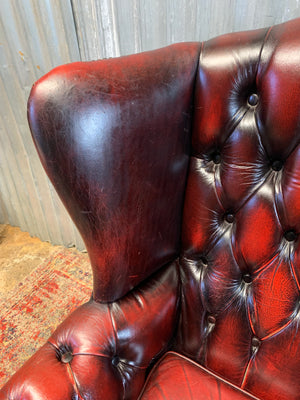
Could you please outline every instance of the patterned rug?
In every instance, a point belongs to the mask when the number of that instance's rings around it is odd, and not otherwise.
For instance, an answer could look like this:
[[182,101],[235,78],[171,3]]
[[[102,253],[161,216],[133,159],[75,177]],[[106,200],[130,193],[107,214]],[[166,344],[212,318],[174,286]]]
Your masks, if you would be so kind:
[[92,289],[92,282],[90,266],[87,254],[79,253],[75,250],[60,247],[52,254],[17,286],[8,297],[0,300],[0,388],[15,371],[44,343],[61,321],[81,304],[90,298]]

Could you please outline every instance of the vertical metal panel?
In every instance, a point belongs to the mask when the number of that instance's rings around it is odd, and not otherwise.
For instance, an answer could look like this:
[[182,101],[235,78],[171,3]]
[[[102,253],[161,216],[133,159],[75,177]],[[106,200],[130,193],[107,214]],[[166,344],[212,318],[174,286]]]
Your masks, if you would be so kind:
[[0,10],[0,110],[0,222],[8,222],[55,244],[73,245],[83,249],[82,240],[43,171],[32,142],[26,120],[26,104],[31,86],[36,79],[57,65],[79,60],[89,60],[129,54],[161,47],[175,42],[188,41],[202,41],[223,33],[265,27],[300,16],[300,0],[162,0],[2,0]]
[[82,249],[83,244],[70,219],[43,170],[32,141],[26,119],[27,100],[32,84],[41,76],[57,65],[80,59],[72,10],[70,1],[60,1],[15,0],[1,2],[0,41],[0,59],[1,63],[0,78],[0,106],[1,110],[0,143],[0,183],[1,209],[0,222],[9,222],[45,240],[50,241],[55,244],[76,245]]
[[80,52],[83,60],[87,60],[128,54],[153,49],[177,42],[186,41],[202,41],[224,33],[265,27],[300,16],[300,9],[299,0],[266,0],[262,1],[256,0],[123,0],[72,0],[74,14],[76,22]]
[[119,42],[119,31],[116,22],[116,3],[110,0],[93,1],[72,0],[73,10],[76,17],[76,23],[78,40],[80,44],[81,55],[83,60],[92,60],[110,57],[115,57],[120,55]]

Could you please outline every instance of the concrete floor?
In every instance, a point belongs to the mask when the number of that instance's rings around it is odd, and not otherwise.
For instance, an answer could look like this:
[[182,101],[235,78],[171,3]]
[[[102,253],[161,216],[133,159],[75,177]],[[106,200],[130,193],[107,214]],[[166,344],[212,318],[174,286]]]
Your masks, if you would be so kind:
[[19,282],[23,281],[25,277],[29,274],[47,257],[53,252],[57,250],[60,246],[54,246],[37,238],[32,238],[27,232],[23,232],[18,228],[7,225],[0,225],[0,297],[4,297],[10,293]]

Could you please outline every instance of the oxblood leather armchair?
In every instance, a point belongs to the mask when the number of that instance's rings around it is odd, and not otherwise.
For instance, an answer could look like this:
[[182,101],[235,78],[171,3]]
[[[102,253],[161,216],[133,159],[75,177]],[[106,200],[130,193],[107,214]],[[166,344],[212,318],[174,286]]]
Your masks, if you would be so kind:
[[0,399],[18,400],[113,399],[232,399],[296,400],[300,398],[300,158],[300,19],[271,28],[223,36],[205,43],[176,44],[156,51],[115,59],[66,65],[57,68],[38,81],[32,89],[28,111],[30,126],[43,165],[85,240],[94,273],[94,289],[92,299],[78,309],[60,325],[48,341],[1,390]]

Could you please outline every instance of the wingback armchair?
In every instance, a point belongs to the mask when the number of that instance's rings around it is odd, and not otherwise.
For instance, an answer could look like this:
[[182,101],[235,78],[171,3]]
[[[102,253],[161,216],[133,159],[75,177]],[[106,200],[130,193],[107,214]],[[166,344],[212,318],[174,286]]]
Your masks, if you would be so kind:
[[43,77],[33,86],[28,105],[28,117],[33,138],[43,166],[82,235],[90,257],[94,281],[91,300],[80,307],[61,324],[47,342],[4,386],[0,395],[0,400],[133,399],[231,399],[300,400],[300,122],[300,19],[270,28],[222,36],[204,43],[183,43],[136,55],[99,61],[74,63],[58,67]]

